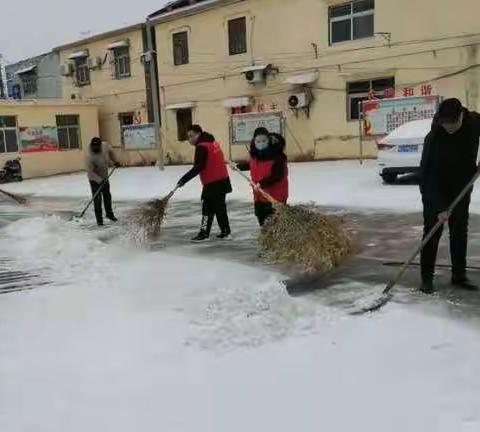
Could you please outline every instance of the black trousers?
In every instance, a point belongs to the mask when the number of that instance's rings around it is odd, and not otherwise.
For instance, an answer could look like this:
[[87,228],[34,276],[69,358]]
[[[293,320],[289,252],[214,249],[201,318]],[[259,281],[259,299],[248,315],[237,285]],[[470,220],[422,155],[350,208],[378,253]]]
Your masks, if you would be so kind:
[[202,223],[201,230],[209,234],[213,223],[214,216],[216,216],[217,222],[222,233],[230,233],[230,227],[226,203],[226,193],[216,193],[214,194],[209,194],[203,197],[202,208]]
[[255,202],[254,206],[255,210],[255,214],[258,220],[260,226],[264,225],[267,219],[275,213],[275,210],[272,204],[268,202],[262,202],[258,201],[260,202]]
[[[466,274],[466,261],[467,253],[468,233],[470,194],[468,194],[456,207],[450,216],[448,223],[449,227],[450,247],[452,270],[453,277],[458,278],[464,278]],[[432,280],[434,274],[438,248],[443,230],[443,226],[426,245],[421,254],[421,268],[422,280],[427,281]],[[428,201],[424,200],[424,238],[438,221],[438,214],[428,205]],[[456,197],[452,197],[452,202]]]
[[[112,199],[110,191],[110,185],[108,179],[103,185],[101,192],[97,195],[94,201],[94,206],[95,216],[98,223],[103,222],[102,207],[102,201],[105,208],[105,212],[107,217],[115,217],[112,208]],[[102,185],[95,182],[90,181],[92,196],[92,198],[101,186]]]

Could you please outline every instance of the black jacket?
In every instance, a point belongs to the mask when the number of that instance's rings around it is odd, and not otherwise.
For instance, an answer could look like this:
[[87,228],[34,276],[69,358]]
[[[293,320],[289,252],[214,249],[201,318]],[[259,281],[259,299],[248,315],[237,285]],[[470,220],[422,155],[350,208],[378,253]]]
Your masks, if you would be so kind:
[[[199,146],[195,146],[194,164],[192,168],[180,179],[179,183],[184,185],[198,175],[205,167],[207,162],[208,152],[204,147]],[[207,185],[204,185],[201,198],[203,199],[214,196],[231,193],[232,189],[231,183],[229,177],[225,178]],[[198,142],[214,142],[215,140],[214,136],[204,131],[199,137]]]
[[[271,133],[269,134],[270,142],[269,147],[265,150],[260,152],[256,148],[253,139],[251,142],[249,152],[252,159],[265,160],[274,160],[270,176],[263,179],[260,183],[260,187],[265,188],[272,186],[281,181],[285,174],[285,170],[287,162],[287,157],[284,152],[285,144],[285,139],[279,134]],[[238,164],[238,168],[244,171],[249,171],[249,163],[242,163]]]
[[420,189],[425,206],[437,213],[445,211],[475,174],[477,167],[477,162],[480,134],[480,114],[464,109],[464,118],[462,126],[455,134],[448,134],[435,118],[432,123],[432,129],[425,139],[420,168]]

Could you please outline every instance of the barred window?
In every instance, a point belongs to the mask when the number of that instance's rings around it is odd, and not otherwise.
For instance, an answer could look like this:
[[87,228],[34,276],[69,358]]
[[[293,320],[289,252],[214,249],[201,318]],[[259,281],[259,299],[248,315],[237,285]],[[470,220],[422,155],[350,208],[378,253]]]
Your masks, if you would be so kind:
[[78,86],[83,86],[90,85],[90,71],[88,66],[87,57],[81,57],[76,59],[75,60],[76,78]]
[[246,18],[244,17],[233,19],[228,21],[229,52],[230,55],[234,55],[243,54],[247,52],[247,46],[246,23]]
[[189,58],[188,35],[188,31],[176,33],[175,32],[172,36],[173,47],[174,65],[183,65],[189,63]]
[[130,60],[129,47],[120,47],[113,50],[114,66],[114,73],[115,79],[127,78],[131,76],[131,64]]
[[13,153],[18,152],[17,124],[16,117],[14,116],[0,116],[0,154],[5,153]]
[[31,95],[36,93],[37,91],[37,76],[36,72],[32,72],[28,73],[22,74],[21,80],[22,82],[23,90],[25,95]]
[[62,150],[72,150],[81,148],[80,131],[80,124],[78,115],[57,115],[56,118],[57,131],[59,144],[59,148]]

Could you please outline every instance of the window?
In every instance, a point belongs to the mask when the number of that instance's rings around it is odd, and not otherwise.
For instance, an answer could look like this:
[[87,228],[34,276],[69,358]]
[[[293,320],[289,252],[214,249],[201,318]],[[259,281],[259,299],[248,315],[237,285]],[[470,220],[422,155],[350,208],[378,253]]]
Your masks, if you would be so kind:
[[122,126],[129,126],[134,124],[134,112],[127,112],[123,113],[120,113],[118,114],[121,127]]
[[233,19],[228,22],[229,51],[229,55],[235,55],[247,53],[246,19],[245,17],[240,17],[242,18]]
[[15,98],[13,99],[18,99],[18,100],[22,99],[21,86],[18,84],[14,84],[12,87],[12,93],[11,97]]
[[387,78],[382,78],[353,82],[347,84],[347,120],[358,120],[360,116],[359,107],[359,102],[369,99],[369,94],[379,99],[385,98],[389,90],[395,88],[395,81],[394,77],[389,77]]
[[91,84],[90,83],[90,73],[87,60],[87,57],[82,57],[75,59],[76,78],[78,86],[83,86]]
[[18,152],[17,127],[16,120],[16,116],[0,116],[0,154],[5,153],[11,153]]
[[36,93],[37,91],[37,75],[35,72],[32,72],[28,73],[22,74],[22,77],[21,77],[23,89],[25,95],[31,95]]
[[124,47],[121,47],[113,49],[114,67],[114,75],[115,79],[129,78],[131,75],[129,48],[128,46]]
[[60,150],[65,150],[80,149],[80,130],[79,115],[57,115],[56,118],[57,131]]
[[180,109],[176,111],[177,127],[177,135],[178,141],[186,141],[188,137],[187,136],[188,129],[192,126],[192,109]]
[[183,32],[176,33],[172,35],[173,43],[173,47],[174,65],[178,65],[189,64],[188,35],[188,31]]
[[355,40],[374,36],[374,0],[355,0],[339,6],[330,6],[329,11],[330,45],[340,42]]

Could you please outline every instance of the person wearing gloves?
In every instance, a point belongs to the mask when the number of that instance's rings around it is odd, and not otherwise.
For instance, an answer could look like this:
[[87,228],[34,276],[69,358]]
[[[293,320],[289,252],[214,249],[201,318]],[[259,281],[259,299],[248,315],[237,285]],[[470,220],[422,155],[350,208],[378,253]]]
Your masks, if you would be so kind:
[[[251,178],[254,183],[278,202],[286,204],[288,197],[288,169],[287,158],[284,152],[285,146],[285,140],[280,134],[270,133],[265,127],[260,127],[255,130],[253,138],[251,142],[249,151],[250,155],[250,161],[248,165],[242,164],[238,164],[241,170],[250,170]],[[253,193],[255,213],[260,226],[263,226],[268,218],[273,214],[275,210],[272,204],[258,188],[254,188]]]
[[[89,148],[86,155],[86,159],[87,173],[91,189],[92,197],[95,197],[94,202],[94,210],[97,223],[98,226],[103,226],[102,201],[105,208],[106,217],[113,222],[117,221],[112,208],[112,198],[110,190],[110,185],[108,179],[108,171],[110,160],[114,163],[115,167],[121,166],[110,147],[98,137],[94,137],[91,141]],[[101,187],[101,192],[97,193]]]
[[202,202],[202,219],[200,231],[192,240],[200,242],[209,239],[214,217],[215,215],[220,229],[220,234],[216,237],[220,239],[225,239],[229,237],[231,233],[226,203],[226,195],[232,192],[232,188],[223,153],[219,143],[215,140],[214,136],[206,132],[198,125],[192,125],[188,131],[188,140],[195,148],[194,165],[178,182],[178,187],[182,187],[199,174],[203,187],[201,198]]

